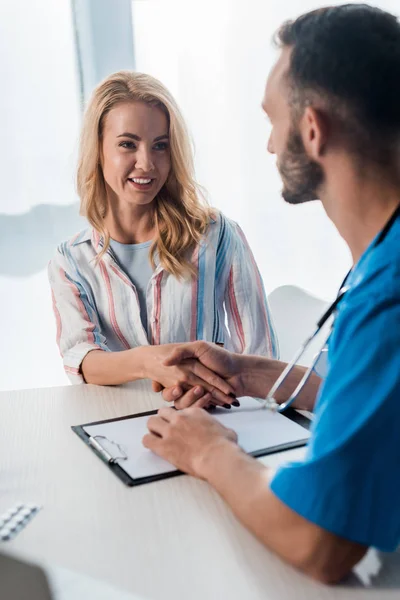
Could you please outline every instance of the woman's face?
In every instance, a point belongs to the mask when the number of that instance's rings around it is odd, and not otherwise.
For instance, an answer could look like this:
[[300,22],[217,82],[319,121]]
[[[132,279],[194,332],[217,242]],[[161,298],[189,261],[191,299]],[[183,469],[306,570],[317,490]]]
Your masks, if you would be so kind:
[[116,106],[107,114],[103,128],[102,151],[102,165],[103,173],[106,184],[115,194],[121,202],[133,206],[150,204],[166,182],[171,166],[168,125],[167,117],[160,108],[148,105],[142,102],[126,102]]

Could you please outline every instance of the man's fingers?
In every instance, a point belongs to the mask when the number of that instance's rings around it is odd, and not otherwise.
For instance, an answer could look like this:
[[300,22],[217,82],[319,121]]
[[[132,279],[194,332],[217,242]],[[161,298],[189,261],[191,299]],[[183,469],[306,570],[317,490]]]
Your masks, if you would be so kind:
[[182,348],[177,348],[173,350],[168,358],[166,358],[163,364],[166,366],[172,366],[180,364],[183,361],[190,358],[196,358],[196,354],[194,353],[193,349],[185,347],[180,347]]
[[158,436],[152,433],[148,433],[142,438],[142,442],[143,446],[155,452],[158,446],[161,441],[161,438]]
[[215,388],[208,384],[202,379],[196,376],[192,373],[190,373],[188,379],[188,384],[193,388],[199,386],[204,388],[205,392],[211,393],[213,401],[216,405],[226,408],[230,408],[230,404],[236,399],[226,395],[221,392]]
[[238,442],[238,437],[237,433],[233,430],[232,429],[228,429],[228,438],[232,441],[236,443]]
[[233,401],[235,401],[235,396],[226,395],[222,392],[196,375],[190,370],[186,375],[186,385],[193,387],[198,386],[202,386],[206,391],[212,394],[213,401],[216,405],[221,406],[225,408],[229,408]]
[[197,361],[190,361],[190,367],[196,375],[202,379],[209,384],[210,388],[208,391],[212,391],[214,389],[218,390],[228,397],[232,394],[235,395],[235,390],[228,382],[213,371],[209,369]]
[[201,408],[208,408],[212,403],[212,398],[211,394],[208,392],[202,397],[194,402],[192,406],[198,407]]
[[168,423],[172,421],[176,415],[176,410],[173,408],[167,407],[163,407],[158,410],[157,416],[161,418],[166,422]]
[[201,359],[201,356],[208,350],[209,346],[208,342],[201,341],[196,341],[185,344],[173,349],[170,355],[164,362],[164,366],[171,366],[176,365],[180,363],[185,360],[192,358],[196,358]]
[[161,415],[157,414],[149,418],[147,422],[147,426],[150,432],[159,436],[159,437],[163,437],[163,435],[168,427],[168,421],[164,419]]

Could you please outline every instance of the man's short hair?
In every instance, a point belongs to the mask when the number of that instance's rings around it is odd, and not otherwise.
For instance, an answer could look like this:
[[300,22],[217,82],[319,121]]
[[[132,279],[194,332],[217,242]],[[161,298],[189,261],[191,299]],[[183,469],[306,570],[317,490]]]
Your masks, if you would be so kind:
[[342,6],[322,8],[305,14],[295,20],[284,23],[276,35],[276,41],[280,47],[291,47],[291,53],[288,79],[293,115],[301,114],[307,104],[322,103],[340,126],[352,150],[384,164],[393,163],[394,151],[398,153],[400,134],[400,24],[396,17],[377,8],[364,4],[348,4]]

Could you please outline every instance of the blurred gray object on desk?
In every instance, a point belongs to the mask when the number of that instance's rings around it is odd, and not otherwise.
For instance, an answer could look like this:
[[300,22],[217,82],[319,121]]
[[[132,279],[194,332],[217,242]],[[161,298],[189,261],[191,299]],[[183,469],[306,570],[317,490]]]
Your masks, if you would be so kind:
[[1,598],[5,600],[25,600],[29,597],[29,600],[54,600],[44,571],[38,566],[27,563],[8,555],[0,554],[0,570],[1,592]]
[[70,570],[59,567],[47,566],[42,567],[26,562],[15,556],[0,553],[0,600],[115,600],[141,600],[140,597],[120,590],[103,582]]

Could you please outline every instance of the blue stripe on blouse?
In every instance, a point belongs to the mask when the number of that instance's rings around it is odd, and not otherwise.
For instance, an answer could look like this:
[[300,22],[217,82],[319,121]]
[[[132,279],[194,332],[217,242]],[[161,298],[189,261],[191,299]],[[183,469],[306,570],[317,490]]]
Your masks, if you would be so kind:
[[224,266],[227,253],[231,245],[232,241],[232,235],[229,227],[226,226],[224,218],[221,218],[221,234],[219,246],[217,249],[216,266],[216,271],[215,278],[217,282],[219,278],[221,273],[223,265]]
[[206,254],[205,249],[202,242],[199,249],[198,268],[198,279],[197,302],[197,340],[203,340],[204,316],[204,302],[205,280],[205,274]]
[[[88,283],[79,271],[77,263],[73,257],[71,251],[71,246],[67,243],[62,244],[63,253],[73,267],[75,271],[77,279],[73,281],[66,273],[66,277],[77,287],[81,299],[89,318],[92,323],[97,323],[98,321],[95,301],[90,287]],[[95,327],[93,332],[95,343],[103,347],[98,327]],[[91,292],[88,295],[87,289]],[[86,281],[87,286],[83,285]]]

